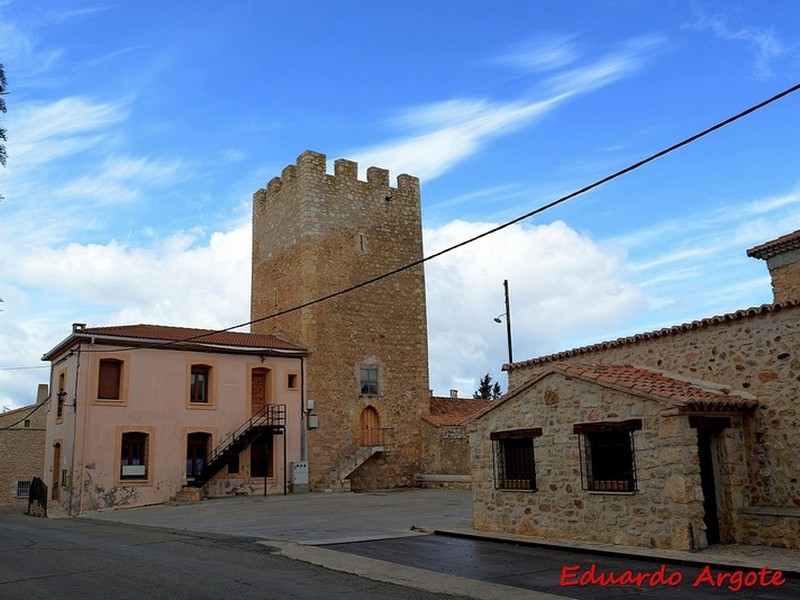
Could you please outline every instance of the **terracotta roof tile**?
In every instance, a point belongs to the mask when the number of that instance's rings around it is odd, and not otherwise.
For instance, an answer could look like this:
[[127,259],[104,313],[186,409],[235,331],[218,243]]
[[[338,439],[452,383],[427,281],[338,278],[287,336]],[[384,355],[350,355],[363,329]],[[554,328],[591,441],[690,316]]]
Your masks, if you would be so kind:
[[711,382],[682,378],[676,374],[666,373],[629,365],[607,365],[558,363],[554,368],[555,372],[593,382],[602,382],[613,386],[667,401],[672,406],[683,410],[714,411],[746,411],[755,409],[758,405],[758,401],[747,393],[733,393],[728,389]]
[[800,230],[793,232],[747,250],[747,255],[751,257],[765,260],[782,253],[800,248]]
[[[135,347],[161,343],[181,342],[181,346],[190,345],[251,350],[264,349],[278,351],[304,352],[308,350],[300,345],[275,335],[249,333],[146,324],[91,327],[75,327],[71,335],[43,357],[44,360],[49,360],[76,340],[95,337],[104,338],[115,343]],[[112,339],[117,337],[118,341]]]
[[711,326],[718,324],[765,315],[782,310],[790,310],[800,307],[800,300],[790,300],[781,303],[767,304],[717,316],[707,318],[671,327],[586,346],[563,351],[510,364],[503,364],[503,371],[511,371],[515,369],[559,361],[564,359],[607,349],[636,343],[652,339],[664,337]]
[[490,405],[492,401],[480,399],[467,399],[443,397],[430,397],[430,416],[423,417],[424,420],[437,427],[461,425],[464,421],[474,414]]

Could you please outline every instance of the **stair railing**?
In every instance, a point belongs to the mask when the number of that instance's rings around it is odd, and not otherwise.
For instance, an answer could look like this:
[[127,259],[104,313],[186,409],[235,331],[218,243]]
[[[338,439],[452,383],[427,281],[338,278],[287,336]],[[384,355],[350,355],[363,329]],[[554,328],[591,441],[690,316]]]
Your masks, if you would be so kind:
[[206,468],[220,457],[224,453],[226,449],[232,445],[242,436],[255,427],[264,426],[280,427],[285,428],[286,420],[286,404],[266,404],[263,408],[243,423],[235,430],[223,438],[218,445],[207,454],[205,463]]

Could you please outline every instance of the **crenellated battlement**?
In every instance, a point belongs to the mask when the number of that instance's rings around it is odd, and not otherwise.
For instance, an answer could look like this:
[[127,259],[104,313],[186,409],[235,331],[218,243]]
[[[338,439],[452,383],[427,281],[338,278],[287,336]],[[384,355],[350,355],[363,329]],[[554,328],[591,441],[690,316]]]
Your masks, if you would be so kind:
[[307,150],[298,157],[295,165],[286,166],[279,177],[275,177],[269,181],[266,187],[259,190],[254,194],[253,199],[264,201],[270,196],[278,194],[287,186],[296,185],[320,190],[325,185],[334,187],[363,186],[385,191],[387,196],[391,195],[390,190],[396,190],[401,197],[407,195],[417,199],[419,195],[419,179],[406,174],[398,175],[396,188],[390,185],[390,174],[387,169],[371,166],[366,171],[366,181],[358,180],[358,163],[345,159],[335,159],[334,164],[334,171],[332,175],[327,173],[327,158],[325,154]]

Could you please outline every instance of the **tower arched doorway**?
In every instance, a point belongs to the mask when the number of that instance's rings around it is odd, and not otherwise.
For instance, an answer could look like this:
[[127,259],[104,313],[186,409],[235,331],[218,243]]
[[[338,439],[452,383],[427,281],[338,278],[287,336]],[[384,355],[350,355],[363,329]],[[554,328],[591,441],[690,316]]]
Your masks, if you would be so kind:
[[360,424],[360,442],[361,446],[375,446],[380,445],[380,419],[378,411],[373,406],[368,406],[361,411],[359,420]]

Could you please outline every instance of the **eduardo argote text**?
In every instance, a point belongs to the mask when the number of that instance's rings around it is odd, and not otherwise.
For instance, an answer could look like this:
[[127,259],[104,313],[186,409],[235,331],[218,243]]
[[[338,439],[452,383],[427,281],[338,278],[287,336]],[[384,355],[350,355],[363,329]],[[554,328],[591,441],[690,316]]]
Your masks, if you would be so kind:
[[[593,563],[583,570],[579,564],[562,567],[560,582],[561,587],[576,586],[594,586],[605,587],[611,585],[632,585],[640,587],[677,586],[684,582],[684,574],[679,570],[669,570],[665,564],[652,571],[639,571],[629,570],[604,572],[597,569],[597,565]],[[727,589],[734,593],[746,588],[754,588],[781,587],[786,581],[781,571],[763,567],[759,570],[738,570],[730,571],[714,570],[707,564],[691,582],[691,587],[699,587],[703,586]]]

